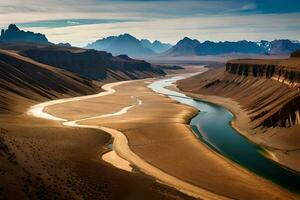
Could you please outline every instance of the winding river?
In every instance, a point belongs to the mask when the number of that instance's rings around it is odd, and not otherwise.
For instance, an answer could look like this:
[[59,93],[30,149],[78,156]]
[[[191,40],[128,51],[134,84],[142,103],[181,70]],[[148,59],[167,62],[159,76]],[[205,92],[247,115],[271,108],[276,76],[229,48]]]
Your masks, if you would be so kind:
[[186,96],[185,94],[167,89],[166,87],[170,86],[176,81],[185,78],[182,76],[178,76],[171,78],[157,81],[149,85],[151,89],[157,92],[168,96],[177,101],[194,107],[201,111],[191,120],[190,124],[193,130],[200,140],[222,155],[235,162],[258,175],[268,179],[275,183],[284,187],[296,193],[300,193],[300,174],[283,167],[267,158],[264,154],[266,153],[263,149],[248,140],[242,136],[231,127],[230,123],[234,118],[233,114],[225,108],[208,102],[196,100]]

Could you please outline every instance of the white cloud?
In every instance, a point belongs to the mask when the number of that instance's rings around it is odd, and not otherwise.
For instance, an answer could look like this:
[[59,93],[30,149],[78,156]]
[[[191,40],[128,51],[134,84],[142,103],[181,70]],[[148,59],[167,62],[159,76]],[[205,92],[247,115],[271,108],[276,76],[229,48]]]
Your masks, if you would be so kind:
[[239,11],[255,9],[256,5],[233,0],[223,1],[218,0],[204,1],[198,0],[156,1],[124,1],[112,0],[108,1],[100,0],[26,0],[25,4],[23,0],[0,0],[0,27],[4,27],[11,23],[19,23],[35,21],[48,20],[68,19],[70,23],[77,23],[76,19],[131,19],[135,22],[127,22],[73,26],[58,28],[36,27],[26,29],[39,32],[46,34],[50,41],[57,42],[69,42],[73,44],[82,46],[97,39],[111,35],[117,35],[126,32],[130,33],[140,38],[148,38],[152,40],[158,39],[166,42],[175,43],[184,36],[187,36],[201,40],[233,40],[246,39],[253,40],[283,38],[300,39],[299,27],[300,21],[300,13],[282,14],[241,14]]
[[201,41],[208,40],[222,41],[227,40],[240,40],[244,39],[253,40],[286,38],[295,39],[299,39],[299,29],[300,19],[299,14],[276,14],[262,15],[258,14],[256,15],[239,16],[231,15],[226,16],[204,17],[178,18],[176,19],[162,19],[138,22],[128,22],[105,24],[84,25],[51,29],[43,27],[27,29],[45,33],[51,41],[56,42],[64,41],[81,46],[100,38],[112,35],[116,35],[127,32],[139,38],[147,38],[151,40],[159,39],[165,42],[175,43],[184,36],[188,36],[192,38],[196,38]]
[[68,24],[72,24],[76,25],[80,24],[80,22],[72,21],[67,21]]

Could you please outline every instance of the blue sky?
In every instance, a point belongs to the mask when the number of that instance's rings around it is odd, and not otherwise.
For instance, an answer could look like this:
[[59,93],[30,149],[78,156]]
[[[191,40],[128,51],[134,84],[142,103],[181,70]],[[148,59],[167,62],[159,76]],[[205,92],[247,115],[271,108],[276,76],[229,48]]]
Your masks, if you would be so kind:
[[197,39],[201,41],[208,40],[220,41],[229,40],[240,40],[244,39],[251,40],[289,38],[289,39],[300,40],[300,1],[296,0],[142,0],[33,0],[15,0],[0,0],[0,27],[4,28],[11,23],[15,23],[23,29],[41,32],[46,34],[50,41],[57,42],[69,42],[74,45],[83,46],[94,40],[111,35],[117,35],[123,33],[130,33],[139,38],[148,38],[152,40],[158,39],[162,41],[174,44],[180,39],[185,36]]

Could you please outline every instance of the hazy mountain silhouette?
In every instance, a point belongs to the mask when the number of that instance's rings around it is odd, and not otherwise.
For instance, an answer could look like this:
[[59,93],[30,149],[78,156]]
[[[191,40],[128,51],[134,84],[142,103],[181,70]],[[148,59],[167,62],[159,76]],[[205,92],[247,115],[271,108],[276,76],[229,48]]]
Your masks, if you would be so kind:
[[161,53],[166,51],[172,47],[172,45],[167,43],[163,43],[157,40],[155,40],[152,44],[149,40],[145,39],[143,39],[140,41],[142,45],[143,46],[150,49],[155,52],[157,53]]
[[166,52],[165,51],[165,55],[172,56],[188,56],[197,55],[196,48],[200,43],[199,41],[195,39],[193,40],[187,37],[186,37],[181,40],[175,45]]
[[290,40],[286,39],[282,40],[275,40],[271,42],[270,41],[269,47],[270,45],[270,49],[269,53],[272,54],[288,54],[297,50],[300,49],[300,43],[298,42],[294,42]]
[[266,50],[255,42],[254,42],[243,40],[244,41],[230,42],[227,41],[223,42],[216,42],[206,41],[202,43],[199,44],[196,48],[197,55],[215,55],[219,54],[236,53],[248,53],[261,54],[266,52]]
[[201,43],[197,40],[193,40],[186,37],[180,41],[166,52],[162,55],[169,56],[192,56],[211,55],[230,54],[234,53],[251,54],[289,54],[294,51],[300,48],[300,43],[296,41],[286,40],[279,40],[269,41],[263,40],[259,42],[247,41],[245,40],[233,42],[226,41],[224,42],[218,42],[206,41]]
[[7,30],[2,29],[1,32],[0,41],[5,42],[28,42],[39,43],[48,44],[49,42],[45,35],[39,33],[35,33],[30,31],[25,31],[21,30],[14,24],[10,24]]
[[143,46],[141,42],[137,39],[129,34],[126,34],[128,33],[117,36],[112,36],[98,40],[97,41],[90,44],[88,44],[86,48],[93,49],[110,52],[114,55],[115,55],[125,54],[131,57],[135,57],[153,55],[156,53],[152,50]]
[[56,45],[63,47],[71,47],[73,46],[69,43],[61,43],[63,42],[59,43]]

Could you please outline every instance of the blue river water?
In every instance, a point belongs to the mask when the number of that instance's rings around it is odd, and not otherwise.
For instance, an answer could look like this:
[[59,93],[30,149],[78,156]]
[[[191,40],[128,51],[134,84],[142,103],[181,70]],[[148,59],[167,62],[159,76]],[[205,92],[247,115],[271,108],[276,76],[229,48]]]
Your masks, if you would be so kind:
[[248,140],[231,127],[230,123],[234,118],[233,114],[224,107],[203,101],[195,100],[182,93],[170,90],[166,88],[178,80],[185,78],[182,76],[177,76],[172,78],[157,81],[149,85],[151,89],[157,92],[168,96],[177,101],[197,108],[200,112],[191,120],[190,124],[193,130],[201,141],[211,147],[212,149],[245,168],[255,173],[260,176],[270,180],[276,184],[286,188],[295,193],[300,193],[300,174],[284,167],[265,157],[266,151]]

